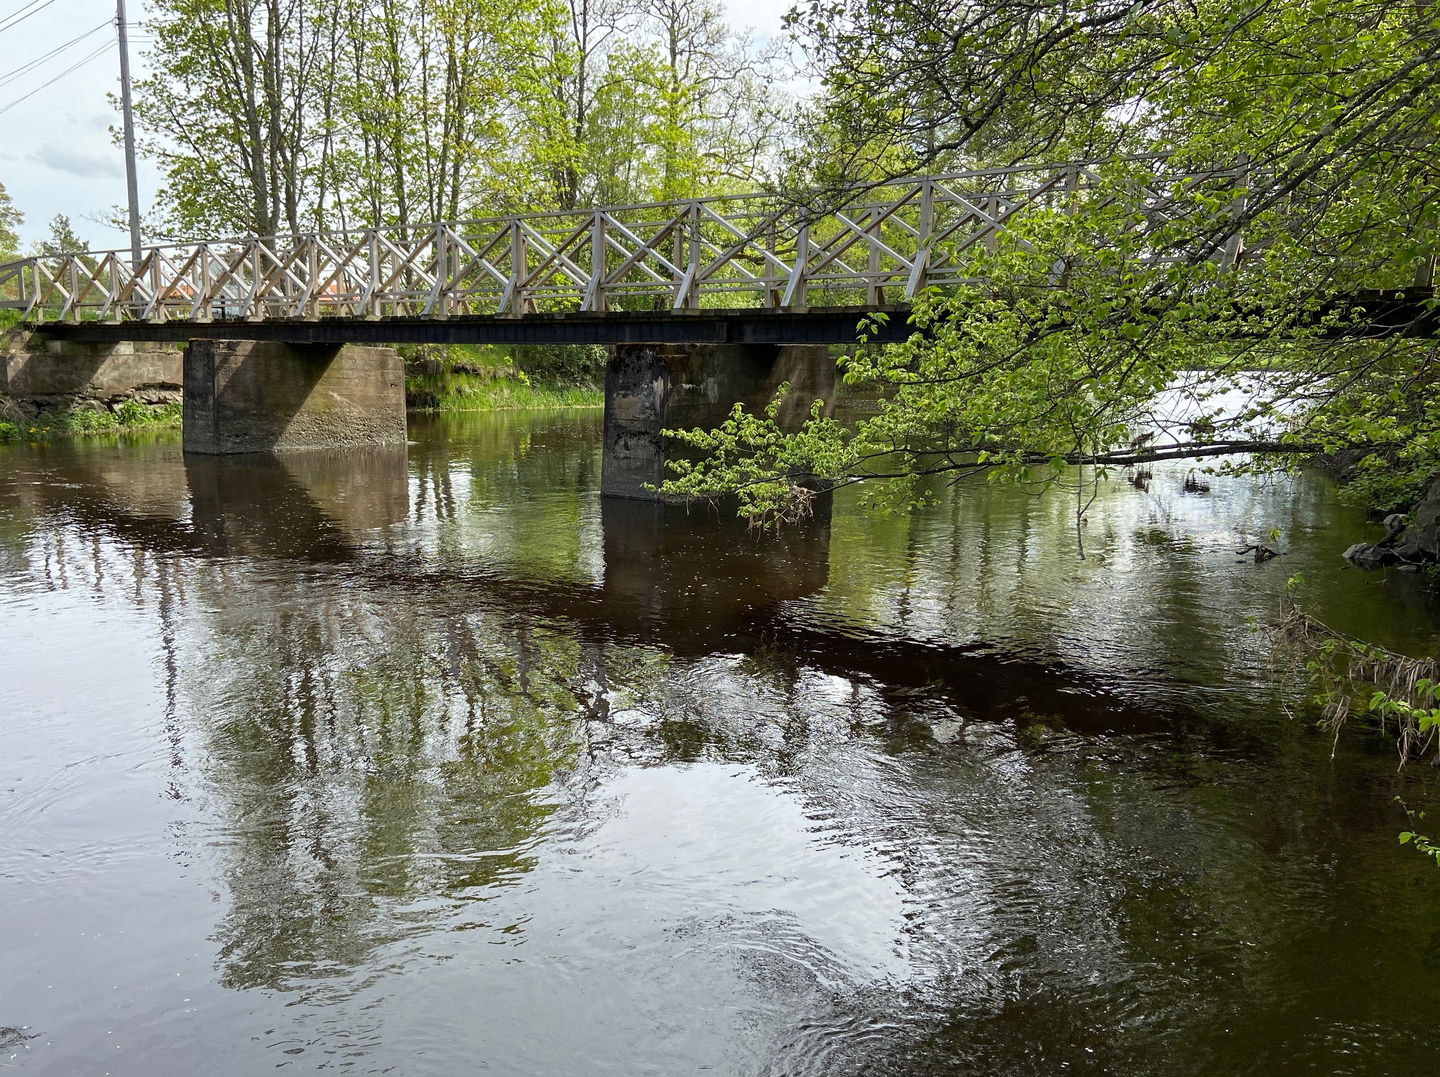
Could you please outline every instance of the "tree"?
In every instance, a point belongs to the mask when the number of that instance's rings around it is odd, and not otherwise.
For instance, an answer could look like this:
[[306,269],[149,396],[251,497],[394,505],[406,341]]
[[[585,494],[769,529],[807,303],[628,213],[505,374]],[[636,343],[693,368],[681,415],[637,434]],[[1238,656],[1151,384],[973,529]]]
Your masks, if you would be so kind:
[[2,182],[0,185],[0,260],[13,258],[18,254],[19,240],[16,230],[23,221],[23,214],[14,207],[11,197]]
[[601,166],[604,156],[595,152],[606,141],[601,134],[626,130],[605,121],[618,113],[612,106],[626,97],[614,94],[619,81],[611,70],[613,46],[637,20],[635,0],[565,0],[543,38],[539,93],[517,104],[527,124],[527,154],[533,168],[549,190],[539,205],[569,211],[596,199],[597,186],[616,173]]
[[50,257],[89,251],[90,245],[74,233],[69,217],[64,214],[58,214],[50,221],[50,234],[48,238],[36,244],[33,254],[43,257]]
[[[739,489],[749,512],[786,514],[815,486],[831,487],[874,475],[981,474],[1018,481],[1076,482],[1067,465],[1104,468],[1159,459],[1247,454],[1248,467],[1281,466],[1321,451],[1355,450],[1364,472],[1388,476],[1385,497],[1403,502],[1418,478],[1440,466],[1433,344],[1413,339],[1368,340],[1322,324],[1327,297],[1431,281],[1440,214],[1440,22],[1430,5],[1383,5],[1365,0],[1204,0],[1186,6],[1155,0],[1073,6],[1048,0],[1021,6],[990,0],[958,7],[938,0],[817,2],[796,17],[825,68],[826,101],[811,119],[869,175],[1060,156],[1161,154],[1100,165],[1101,180],[1021,222],[994,243],[950,253],[960,274],[984,283],[915,296],[916,335],[901,345],[861,349],[845,364],[846,377],[880,384],[890,401],[878,415],[849,428],[818,418],[797,433],[782,434],[766,416],[737,413],[721,432],[686,435],[709,459],[680,465],[671,493],[709,495]],[[1146,415],[1157,392],[1185,384],[1193,388],[1199,412],[1167,423]],[[1266,371],[1242,408],[1218,409],[1211,390],[1244,369]],[[1169,197],[1164,221],[1139,212],[1147,186]],[[1227,270],[1221,257],[1248,245],[1243,258]]]
[[768,82],[764,76],[778,57],[774,50],[756,51],[746,35],[737,34],[725,23],[716,0],[647,0],[644,21],[656,37],[655,60],[640,76],[655,99],[650,135],[658,173],[652,198],[665,200],[721,193],[727,179],[742,178],[746,189],[754,189],[756,175],[775,139],[762,125]]
[[213,234],[298,232],[313,197],[317,153],[324,133],[313,120],[317,105],[330,83],[325,60],[329,54],[329,31],[339,16],[332,0],[169,0],[155,6],[148,25],[155,38],[148,54],[153,75],[135,84],[140,122],[153,135],[145,147],[164,167],[167,178],[158,200],[165,208],[164,231],[179,234],[206,232]]

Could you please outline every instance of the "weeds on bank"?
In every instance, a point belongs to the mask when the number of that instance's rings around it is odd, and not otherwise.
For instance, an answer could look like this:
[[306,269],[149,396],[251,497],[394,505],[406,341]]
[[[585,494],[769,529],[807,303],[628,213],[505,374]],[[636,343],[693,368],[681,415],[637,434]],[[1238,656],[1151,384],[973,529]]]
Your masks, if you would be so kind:
[[1340,633],[1291,605],[1284,612],[1278,626],[1281,642],[1297,651],[1311,689],[1310,702],[1319,709],[1321,723],[1337,738],[1347,719],[1359,715],[1375,721],[1383,732],[1392,733],[1402,765],[1435,747],[1440,729],[1440,662],[1402,655]]
[[436,374],[414,374],[407,377],[407,398],[411,406],[427,410],[450,411],[511,410],[562,407],[600,407],[603,403],[603,391],[593,387],[535,384],[524,376],[493,378],[460,372],[447,372]]
[[181,404],[171,403],[152,408],[129,399],[121,403],[115,410],[67,409],[44,412],[32,419],[22,422],[0,421],[0,442],[43,441],[69,437],[107,434],[144,429],[152,430],[178,427],[181,419]]

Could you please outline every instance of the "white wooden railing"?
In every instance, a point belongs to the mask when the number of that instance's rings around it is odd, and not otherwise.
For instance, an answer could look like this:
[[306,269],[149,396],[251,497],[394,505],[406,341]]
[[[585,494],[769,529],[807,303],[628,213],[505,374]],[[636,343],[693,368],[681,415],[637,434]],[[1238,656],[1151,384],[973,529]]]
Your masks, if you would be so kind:
[[[873,307],[903,302],[923,286],[968,282],[962,254],[978,243],[994,247],[1007,232],[1027,213],[1064,211],[1102,185],[1096,165],[997,169],[911,179],[863,188],[814,208],[764,193],[434,224],[145,247],[136,266],[128,251],[100,251],[25,259],[0,265],[0,307],[21,310],[25,321],[187,321],[402,317],[444,319],[461,316],[641,310],[776,309],[833,306]],[[1157,175],[1127,186],[1141,220],[1153,226],[1184,211],[1185,193],[1212,180],[1243,190],[1243,170],[1227,169],[1196,175]],[[1241,250],[1236,240],[1217,250],[1215,259],[1234,262]]]

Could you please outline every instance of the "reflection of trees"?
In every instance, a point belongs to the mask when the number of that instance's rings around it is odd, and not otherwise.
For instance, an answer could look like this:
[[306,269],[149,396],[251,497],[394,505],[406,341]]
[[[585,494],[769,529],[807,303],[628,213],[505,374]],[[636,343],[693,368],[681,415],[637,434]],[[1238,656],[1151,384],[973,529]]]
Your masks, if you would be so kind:
[[[935,643],[997,645],[1008,652],[1051,658],[1162,702],[1182,700],[1185,687],[1217,683],[1221,670],[1239,671],[1257,681],[1267,660],[1268,642],[1244,625],[1272,620],[1287,575],[1302,569],[1326,615],[1356,634],[1425,650],[1433,642],[1412,617],[1390,617],[1391,602],[1407,590],[1404,583],[1347,571],[1337,553],[1362,522],[1358,513],[1339,504],[1332,484],[1316,474],[1271,479],[1215,477],[1210,497],[1189,496],[1180,491],[1187,468],[1158,466],[1146,492],[1117,479],[1103,485],[1086,518],[1088,560],[1078,559],[1074,538],[1074,499],[1058,491],[1038,497],[1021,488],[980,484],[930,490],[940,505],[896,516],[856,511],[850,491],[842,492],[835,517],[829,586],[814,602],[815,615],[830,623],[862,627]],[[1264,567],[1237,563],[1238,534],[1262,535],[1278,527],[1287,556]],[[1383,588],[1391,601],[1376,601]]]
[[503,412],[412,418],[418,440],[410,456],[413,471],[412,524],[428,538],[435,554],[508,566],[513,574],[552,579],[595,579],[599,572],[593,555],[600,536],[591,492],[599,478],[600,446],[592,415],[560,412],[537,423],[533,416]]
[[[526,873],[534,862],[530,851],[553,807],[539,792],[560,785],[559,774],[574,764],[580,747],[571,691],[578,654],[574,642],[551,630],[516,634],[489,617],[434,615],[422,607],[332,591],[329,581],[288,582],[269,600],[252,588],[257,608],[277,615],[233,617],[212,629],[209,652],[189,671],[190,709],[206,715],[212,785],[227,803],[226,875],[234,904],[218,931],[230,984],[277,986],[298,968],[359,965],[362,953],[435,925],[450,901],[471,900]],[[429,900],[430,913],[396,914]]]

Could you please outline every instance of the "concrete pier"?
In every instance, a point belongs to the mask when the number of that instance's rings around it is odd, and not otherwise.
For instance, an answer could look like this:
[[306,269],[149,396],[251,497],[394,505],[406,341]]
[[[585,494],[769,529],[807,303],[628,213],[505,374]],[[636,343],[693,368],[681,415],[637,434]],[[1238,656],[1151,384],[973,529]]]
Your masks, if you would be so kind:
[[183,444],[185,453],[225,454],[404,443],[406,435],[403,361],[393,349],[350,345],[293,344],[243,340],[192,340],[184,357]]
[[803,422],[816,398],[824,400],[829,415],[836,389],[836,364],[824,345],[770,345],[766,344],[708,345],[622,344],[615,346],[607,371],[605,390],[604,443],[601,486],[605,496],[654,501],[660,496],[646,486],[657,486],[667,477],[666,458],[684,447],[660,435],[663,429],[718,427],[738,401],[757,412],[767,406],[781,382],[789,382],[791,387],[776,419],[783,429],[793,429]]

